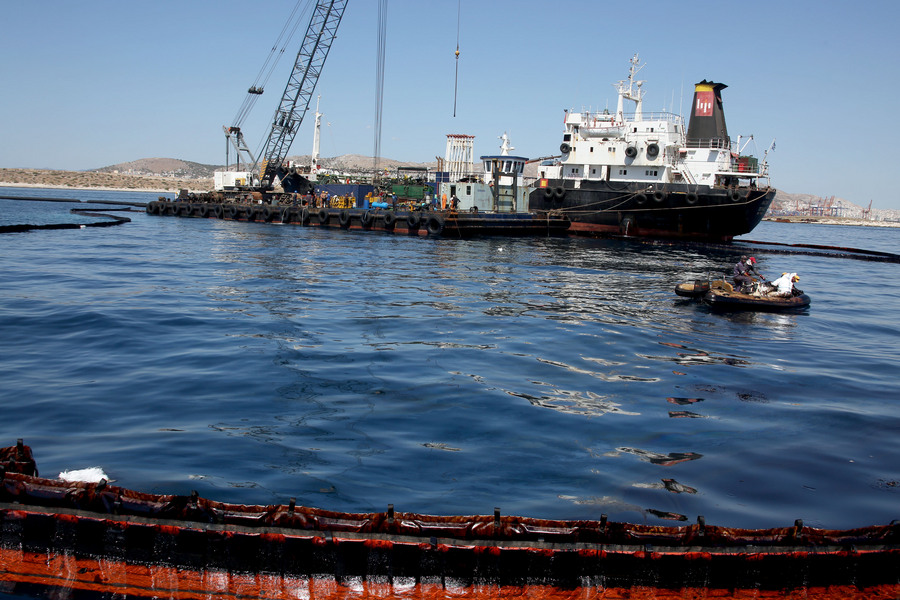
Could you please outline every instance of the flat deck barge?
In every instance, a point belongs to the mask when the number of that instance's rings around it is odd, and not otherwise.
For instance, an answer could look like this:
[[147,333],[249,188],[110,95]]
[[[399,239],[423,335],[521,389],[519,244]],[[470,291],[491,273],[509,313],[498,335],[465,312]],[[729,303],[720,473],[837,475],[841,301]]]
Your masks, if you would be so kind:
[[220,203],[158,200],[147,203],[146,212],[151,215],[222,219],[238,221],[288,224],[339,229],[372,230],[404,235],[461,238],[485,235],[518,236],[538,236],[565,235],[571,225],[567,217],[516,212],[505,213],[496,212],[438,210],[394,210],[355,208],[321,208],[287,205]]

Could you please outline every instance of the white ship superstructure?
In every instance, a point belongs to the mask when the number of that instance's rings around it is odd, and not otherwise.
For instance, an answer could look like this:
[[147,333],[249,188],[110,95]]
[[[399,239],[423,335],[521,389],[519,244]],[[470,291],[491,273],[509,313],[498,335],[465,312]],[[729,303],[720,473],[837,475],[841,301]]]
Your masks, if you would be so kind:
[[[689,139],[683,116],[667,112],[643,113],[643,81],[636,81],[635,76],[640,68],[636,54],[632,59],[627,80],[616,83],[618,98],[616,112],[566,111],[563,141],[560,147],[561,156],[557,164],[541,166],[540,175],[545,178],[570,180],[579,188],[581,180],[644,182],[648,184],[684,183],[711,186],[737,185],[737,179],[754,180],[768,177],[766,162],[760,168],[755,158],[739,156],[738,149],[726,135],[713,135],[707,138]],[[703,116],[713,117],[716,99],[716,84],[703,82],[697,85],[697,104],[693,110]],[[626,100],[634,103],[633,114],[625,113]]]
[[615,85],[618,95],[615,111],[566,110],[559,158],[539,165],[537,190],[530,195],[529,208],[536,212],[569,217],[575,233],[657,237],[670,237],[725,241],[752,230],[760,221],[775,195],[768,183],[768,169],[764,158],[761,165],[755,157],[740,155],[740,137],[735,145],[727,133],[721,97],[725,85],[704,80],[696,84],[689,122],[672,112],[644,112],[642,82],[635,78],[641,67],[636,54],[631,60],[628,77]]

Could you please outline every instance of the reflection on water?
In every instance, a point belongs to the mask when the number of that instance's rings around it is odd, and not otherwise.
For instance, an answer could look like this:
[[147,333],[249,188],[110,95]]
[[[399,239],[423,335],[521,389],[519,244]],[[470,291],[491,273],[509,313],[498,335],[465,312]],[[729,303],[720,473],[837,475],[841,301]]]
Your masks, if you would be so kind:
[[705,416],[691,411],[683,410],[681,411],[669,411],[668,413],[670,418],[708,418]]
[[552,395],[546,395],[539,397],[531,396],[527,394],[507,391],[508,394],[526,399],[534,406],[552,409],[563,413],[578,414],[585,416],[594,417],[610,413],[628,416],[636,416],[641,413],[624,410],[618,403],[589,391],[583,392],[560,390],[553,390]]
[[724,355],[720,355],[702,350],[689,348],[682,344],[667,342],[659,342],[660,345],[692,351],[689,353],[676,353],[675,357],[643,356],[646,358],[654,360],[669,361],[684,366],[689,366],[719,364],[724,364],[734,366],[749,365],[748,361],[732,356]]
[[635,448],[621,447],[616,449],[620,452],[634,455],[645,461],[649,462],[656,465],[669,466],[675,465],[679,463],[700,459],[704,455],[693,452],[671,452],[666,454]]

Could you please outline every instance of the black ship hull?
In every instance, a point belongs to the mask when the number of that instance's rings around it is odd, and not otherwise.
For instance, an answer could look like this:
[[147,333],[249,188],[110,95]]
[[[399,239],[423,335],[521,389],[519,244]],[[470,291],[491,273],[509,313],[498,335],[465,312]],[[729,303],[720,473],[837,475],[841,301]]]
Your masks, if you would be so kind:
[[572,222],[568,233],[586,235],[618,235],[640,237],[686,239],[705,241],[729,241],[734,237],[752,231],[763,218],[775,195],[774,188],[720,188],[683,184],[671,184],[652,186],[639,182],[578,181],[579,187],[575,188],[576,180],[546,179],[530,196],[530,209],[535,212],[566,216]]

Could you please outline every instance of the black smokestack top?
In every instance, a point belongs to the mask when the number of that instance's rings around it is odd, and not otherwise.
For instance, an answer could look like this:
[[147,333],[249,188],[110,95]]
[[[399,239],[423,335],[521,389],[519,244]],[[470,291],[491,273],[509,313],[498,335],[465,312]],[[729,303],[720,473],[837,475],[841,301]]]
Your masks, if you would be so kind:
[[721,96],[721,90],[727,87],[727,85],[704,80],[695,85],[695,90],[687,137],[689,145],[695,145],[719,147],[731,145],[727,132]]

